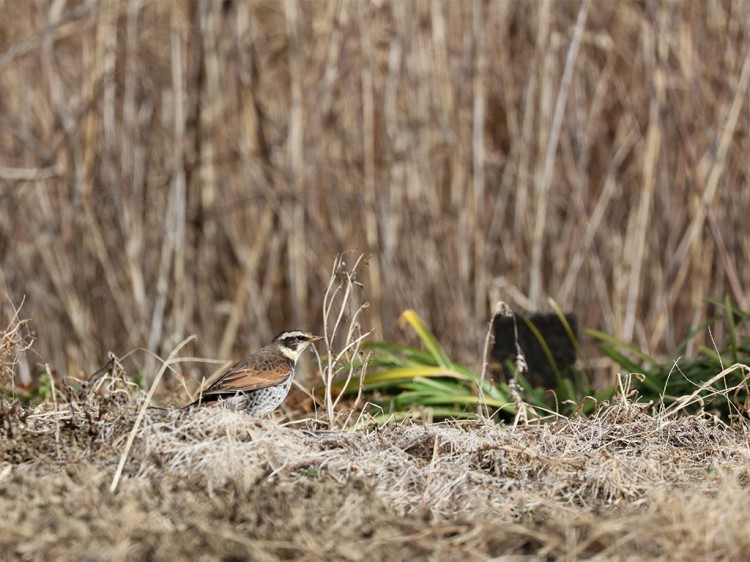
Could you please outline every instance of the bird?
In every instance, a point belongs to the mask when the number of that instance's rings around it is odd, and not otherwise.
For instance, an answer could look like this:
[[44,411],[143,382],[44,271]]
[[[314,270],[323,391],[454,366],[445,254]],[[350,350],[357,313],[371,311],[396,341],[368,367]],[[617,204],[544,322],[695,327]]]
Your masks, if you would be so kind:
[[185,408],[223,404],[234,410],[244,410],[256,417],[264,416],[276,409],[286,397],[290,389],[294,375],[296,363],[301,354],[310,344],[321,340],[322,338],[300,330],[290,330],[279,333],[270,343],[236,363],[205,388],[196,400],[189,404]]

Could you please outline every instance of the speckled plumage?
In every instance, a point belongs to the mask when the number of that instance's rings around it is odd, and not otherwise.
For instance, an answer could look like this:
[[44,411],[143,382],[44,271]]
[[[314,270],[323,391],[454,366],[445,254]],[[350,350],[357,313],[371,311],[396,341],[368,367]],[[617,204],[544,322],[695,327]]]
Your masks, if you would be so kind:
[[298,357],[307,346],[320,338],[304,332],[294,330],[283,332],[276,336],[273,341],[256,352],[247,356],[231,367],[202,391],[199,398],[188,406],[206,406],[223,404],[233,409],[248,411],[251,415],[260,416],[270,413],[280,405],[287,395],[291,386]]

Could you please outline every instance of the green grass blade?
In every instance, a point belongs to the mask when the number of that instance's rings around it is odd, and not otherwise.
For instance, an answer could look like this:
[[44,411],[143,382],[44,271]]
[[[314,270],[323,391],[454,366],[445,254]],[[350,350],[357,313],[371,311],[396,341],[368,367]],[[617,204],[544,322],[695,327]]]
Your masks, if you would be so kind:
[[427,326],[415,311],[410,309],[403,312],[399,319],[399,324],[407,323],[412,327],[420,339],[432,356],[437,364],[441,367],[448,368],[450,361],[437,340]]
[[548,362],[552,368],[558,387],[561,383],[561,376],[559,370],[549,347],[545,339],[541,333],[531,320],[525,316],[521,316],[522,320],[532,332],[539,343]]
[[578,357],[583,357],[583,355],[576,336],[573,331],[564,313],[554,299],[550,298],[549,297],[548,302],[553,311],[560,321],[564,328],[575,350]]
[[[617,348],[625,350],[634,356],[644,361],[649,363],[652,367],[658,365],[657,361],[646,353],[641,351],[632,345],[625,343],[610,335],[593,329],[586,330],[587,335],[599,341],[608,344],[608,348],[613,350]],[[633,372],[638,372],[639,370],[643,370],[643,367],[637,366]],[[600,347],[603,344],[599,343]]]
[[591,374],[592,370],[589,362],[583,353],[578,340],[568,320],[560,307],[554,299],[550,298],[548,300],[550,306],[562,324],[576,352],[576,357],[580,358],[584,366],[583,372],[573,366],[576,377],[576,386],[580,389],[584,389],[584,383],[587,388],[591,386]]
[[729,330],[729,346],[731,350],[732,362],[734,364],[738,362],[738,345],[737,334],[733,311],[732,312],[733,307],[729,297],[727,296],[725,300],[726,318]]
[[448,377],[460,380],[468,380],[466,376],[453,370],[446,368],[427,366],[412,367],[396,368],[378,372],[368,372],[365,378],[366,382],[393,381],[403,379],[409,380],[418,377]]

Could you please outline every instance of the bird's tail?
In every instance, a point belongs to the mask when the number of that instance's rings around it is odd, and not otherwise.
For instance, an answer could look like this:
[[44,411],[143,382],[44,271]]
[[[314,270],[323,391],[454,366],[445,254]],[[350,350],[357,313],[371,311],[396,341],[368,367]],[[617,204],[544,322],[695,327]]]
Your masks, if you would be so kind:
[[186,410],[194,407],[203,406],[211,406],[219,402],[221,399],[220,397],[213,395],[200,395],[197,399],[190,403],[182,407],[181,409]]
[[201,406],[202,402],[201,398],[199,398],[194,401],[180,408],[183,410],[187,410],[197,406]]

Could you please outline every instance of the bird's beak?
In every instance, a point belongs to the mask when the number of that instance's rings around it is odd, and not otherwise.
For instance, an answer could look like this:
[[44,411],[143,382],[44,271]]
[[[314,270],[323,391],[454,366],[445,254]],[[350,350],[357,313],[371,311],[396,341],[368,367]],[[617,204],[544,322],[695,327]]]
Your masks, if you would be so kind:
[[319,341],[320,341],[324,338],[320,336],[311,336],[309,340],[312,343]]

